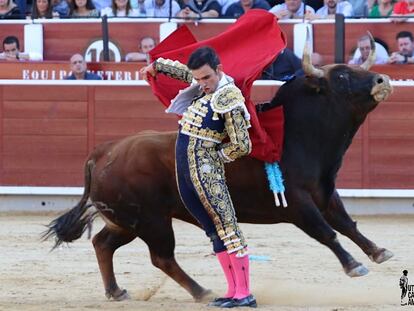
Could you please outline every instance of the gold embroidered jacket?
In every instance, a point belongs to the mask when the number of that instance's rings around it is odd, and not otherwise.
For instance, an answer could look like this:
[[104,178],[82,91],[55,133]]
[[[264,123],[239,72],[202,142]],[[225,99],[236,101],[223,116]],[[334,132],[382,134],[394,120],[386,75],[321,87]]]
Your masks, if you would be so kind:
[[[210,94],[201,94],[193,99],[191,104],[183,114],[183,118],[178,122],[181,126],[181,133],[218,144],[217,150],[224,162],[230,162],[251,152],[251,143],[248,132],[250,116],[244,103],[244,98],[241,92],[234,84],[232,79],[224,75],[220,81],[219,86],[215,92]],[[173,78],[189,83],[191,83],[193,79],[191,72],[187,66],[177,61],[159,58],[154,64],[154,67],[157,72],[165,74]]]

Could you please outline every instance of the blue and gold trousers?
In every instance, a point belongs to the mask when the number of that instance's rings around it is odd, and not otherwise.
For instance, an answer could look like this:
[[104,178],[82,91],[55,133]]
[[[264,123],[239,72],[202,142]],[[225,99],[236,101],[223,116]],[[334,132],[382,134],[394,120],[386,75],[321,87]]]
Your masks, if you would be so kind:
[[237,256],[243,256],[246,251],[246,246],[244,238],[237,222],[234,209],[226,183],[224,171],[224,165],[216,149],[217,143],[211,142],[179,133],[176,144],[176,172],[178,188],[182,200],[187,209],[197,220],[201,225],[213,243],[213,248],[216,253],[226,250],[230,253],[237,252]]

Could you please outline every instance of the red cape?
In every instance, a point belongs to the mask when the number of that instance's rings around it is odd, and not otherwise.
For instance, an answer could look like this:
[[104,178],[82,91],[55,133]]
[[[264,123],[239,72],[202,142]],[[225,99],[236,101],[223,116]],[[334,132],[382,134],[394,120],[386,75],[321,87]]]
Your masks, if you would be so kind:
[[[216,50],[222,63],[224,72],[234,78],[236,84],[241,90],[246,100],[246,105],[251,117],[251,123],[252,127],[249,132],[253,147],[250,155],[262,161],[273,162],[280,159],[281,151],[281,132],[276,135],[279,139],[272,139],[275,135],[269,135],[266,130],[260,123],[253,103],[250,99],[250,95],[252,84],[261,74],[264,68],[271,64],[279,53],[286,45],[286,40],[277,23],[277,18],[272,14],[264,10],[253,9],[241,17],[224,32],[212,38],[198,42],[185,24],[179,28],[150,52],[151,60],[161,57],[179,61],[186,64],[191,53],[196,49],[202,46],[211,46]],[[188,86],[186,84],[163,75],[157,75],[157,79],[150,79],[150,84],[154,93],[166,107],[170,106],[170,101],[176,96],[179,90]],[[278,120],[281,116],[281,109],[274,109],[265,114],[277,114]],[[283,124],[279,120],[278,125]]]

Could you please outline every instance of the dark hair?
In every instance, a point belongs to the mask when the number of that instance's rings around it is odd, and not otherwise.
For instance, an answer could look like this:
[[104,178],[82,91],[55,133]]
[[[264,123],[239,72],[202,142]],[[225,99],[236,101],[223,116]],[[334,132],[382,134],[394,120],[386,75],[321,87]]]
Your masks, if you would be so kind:
[[201,47],[196,50],[190,55],[189,60],[187,64],[188,68],[192,70],[194,69],[198,69],[203,66],[207,64],[214,70],[216,70],[218,65],[221,63],[219,58],[216,52],[213,48],[206,46],[205,47]]
[[[112,11],[115,17],[119,15],[117,15],[118,13],[118,8],[116,2],[115,4],[115,0],[112,0],[112,6],[111,4]],[[128,15],[132,8],[131,7],[130,1],[128,0],[126,6],[126,17],[128,17]]]
[[406,275],[408,274],[408,271],[407,270],[403,270],[403,274]]
[[[77,4],[76,5],[76,0],[72,0],[72,1],[69,6],[70,7],[69,16],[70,16],[79,8]],[[87,10],[91,11],[95,9],[95,7],[92,1],[93,0],[87,0],[85,6]]]
[[19,51],[20,47],[20,46],[18,38],[14,36],[7,36],[3,41],[3,48],[5,44],[11,44],[16,43],[16,46]]
[[414,41],[414,39],[413,34],[409,31],[403,31],[399,32],[396,36],[396,40],[400,39],[401,38],[407,38],[407,37],[412,41]]
[[53,6],[51,2],[51,0],[47,0],[48,4],[48,8],[46,12],[45,16],[40,16],[37,6],[37,0],[33,0],[32,7],[32,12],[31,17],[32,19],[43,18],[53,18]]

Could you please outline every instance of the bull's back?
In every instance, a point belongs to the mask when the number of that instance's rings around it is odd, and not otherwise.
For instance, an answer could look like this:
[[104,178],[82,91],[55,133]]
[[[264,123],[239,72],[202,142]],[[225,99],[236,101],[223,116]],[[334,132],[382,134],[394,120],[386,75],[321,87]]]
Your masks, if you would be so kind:
[[[184,207],[180,199],[176,183],[175,172],[175,150],[176,132],[144,132],[120,140],[99,145],[92,154],[90,158],[96,162],[92,175],[91,200],[110,204],[117,214],[126,214],[133,218],[144,217],[157,214],[169,215],[190,222],[194,221]],[[226,166],[226,178],[239,221],[254,223],[275,223],[280,221],[280,217],[276,213],[272,194],[269,189],[264,171],[263,163],[247,156]]]

